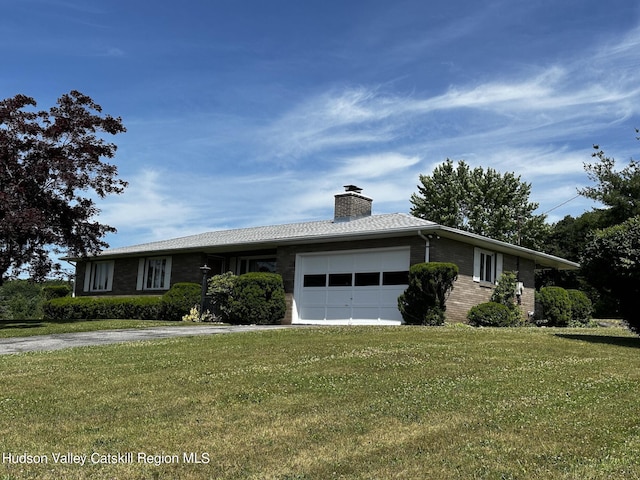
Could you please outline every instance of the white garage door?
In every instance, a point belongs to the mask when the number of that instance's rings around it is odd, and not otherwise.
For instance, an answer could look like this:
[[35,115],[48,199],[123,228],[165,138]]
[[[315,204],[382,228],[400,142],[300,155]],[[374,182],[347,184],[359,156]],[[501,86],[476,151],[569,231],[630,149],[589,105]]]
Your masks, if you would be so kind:
[[324,324],[400,324],[402,320],[397,304],[397,297],[406,290],[409,265],[409,248],[352,251],[343,253],[317,254],[299,254],[296,260],[296,284],[294,294],[295,310],[297,314],[294,318],[294,323]]

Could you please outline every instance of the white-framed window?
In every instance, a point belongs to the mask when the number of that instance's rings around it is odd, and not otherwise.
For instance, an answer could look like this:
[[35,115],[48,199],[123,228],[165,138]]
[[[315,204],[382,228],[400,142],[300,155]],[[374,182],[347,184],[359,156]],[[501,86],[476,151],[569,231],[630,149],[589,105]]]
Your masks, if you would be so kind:
[[88,262],[86,266],[84,282],[84,292],[104,292],[112,290],[114,265],[114,261],[99,261],[95,262]]
[[172,262],[170,257],[150,257],[140,259],[139,262],[137,284],[137,290],[167,290],[170,288],[171,268]]
[[276,273],[276,257],[265,256],[253,256],[249,257],[240,257],[237,261],[237,274],[242,274],[250,272],[265,272]]
[[474,265],[473,280],[477,282],[491,284],[495,284],[501,273],[502,274],[503,254],[475,247],[474,250]]

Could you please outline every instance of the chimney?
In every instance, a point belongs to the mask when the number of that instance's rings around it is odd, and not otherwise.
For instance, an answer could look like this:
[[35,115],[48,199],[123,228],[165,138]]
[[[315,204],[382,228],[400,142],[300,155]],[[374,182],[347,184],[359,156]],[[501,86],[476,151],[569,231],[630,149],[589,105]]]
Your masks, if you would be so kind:
[[345,193],[335,194],[335,204],[334,221],[339,222],[348,221],[372,215],[372,199],[360,194],[362,189],[354,185],[344,185]]

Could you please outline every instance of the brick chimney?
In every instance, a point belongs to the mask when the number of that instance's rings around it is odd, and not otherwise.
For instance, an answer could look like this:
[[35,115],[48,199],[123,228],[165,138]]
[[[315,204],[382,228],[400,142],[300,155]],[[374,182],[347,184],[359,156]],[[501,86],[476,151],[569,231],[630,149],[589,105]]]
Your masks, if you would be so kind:
[[345,193],[335,194],[335,201],[334,222],[348,221],[372,215],[372,199],[360,194],[362,189],[354,185],[344,185]]

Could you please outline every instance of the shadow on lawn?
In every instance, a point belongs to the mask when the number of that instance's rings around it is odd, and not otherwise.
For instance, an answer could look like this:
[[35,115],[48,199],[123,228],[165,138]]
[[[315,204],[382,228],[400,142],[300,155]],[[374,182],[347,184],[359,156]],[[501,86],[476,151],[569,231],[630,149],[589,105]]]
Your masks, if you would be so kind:
[[554,335],[558,337],[571,340],[575,340],[593,343],[606,344],[625,347],[640,348],[640,338],[636,337],[618,336],[597,335],[579,334],[564,334],[561,333]]

